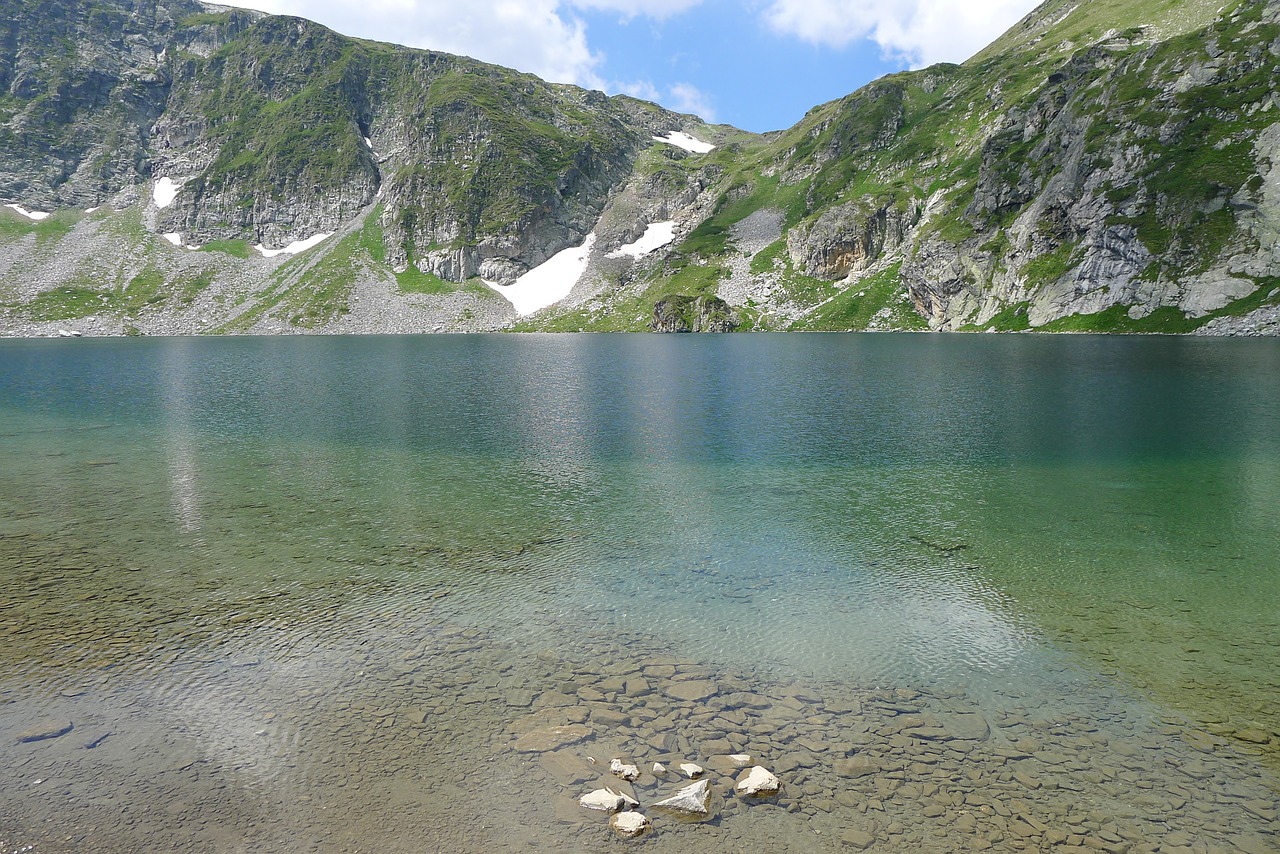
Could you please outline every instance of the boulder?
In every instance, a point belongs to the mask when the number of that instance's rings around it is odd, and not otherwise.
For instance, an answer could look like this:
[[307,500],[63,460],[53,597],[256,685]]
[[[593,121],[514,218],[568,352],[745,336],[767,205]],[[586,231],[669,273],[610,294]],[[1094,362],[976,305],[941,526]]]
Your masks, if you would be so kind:
[[710,812],[711,789],[708,781],[702,780],[680,789],[672,796],[662,801],[653,804],[653,808],[684,816],[695,817],[707,816]]
[[686,762],[678,765],[677,767],[680,772],[690,779],[696,779],[703,775],[706,769],[696,763]]
[[609,813],[616,813],[622,810],[627,804],[627,800],[622,794],[605,788],[597,790],[581,796],[579,800],[580,806],[591,810]]
[[642,814],[628,811],[614,815],[610,820],[610,826],[618,836],[627,839],[633,839],[642,836],[653,828],[649,819]]
[[621,759],[613,758],[610,764],[610,772],[616,776],[629,782],[637,780],[640,776],[640,771],[637,765],[625,763]]

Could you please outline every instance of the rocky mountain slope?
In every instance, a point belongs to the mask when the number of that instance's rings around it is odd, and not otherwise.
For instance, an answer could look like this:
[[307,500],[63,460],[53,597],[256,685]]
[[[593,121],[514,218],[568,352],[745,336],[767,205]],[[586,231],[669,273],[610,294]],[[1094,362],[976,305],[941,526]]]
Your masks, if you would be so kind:
[[861,329],[1280,333],[1280,2],[1049,1],[970,62],[889,76],[809,113],[794,129],[759,137],[623,97],[612,98],[453,56],[349,39],[310,22],[188,2],[0,0],[0,200],[16,206],[0,210],[0,332],[7,334],[333,331]]

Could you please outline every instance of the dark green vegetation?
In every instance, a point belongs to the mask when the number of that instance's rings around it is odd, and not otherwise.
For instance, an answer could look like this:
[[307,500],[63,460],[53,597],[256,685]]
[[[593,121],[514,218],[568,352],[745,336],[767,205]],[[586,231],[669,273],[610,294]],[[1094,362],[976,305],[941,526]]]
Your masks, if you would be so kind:
[[143,272],[115,286],[105,286],[101,283],[108,277],[102,274],[83,274],[71,282],[42,292],[23,307],[24,314],[37,321],[59,321],[80,319],[91,316],[106,315],[132,320],[148,309],[162,309],[167,306],[188,307],[213,280],[212,272],[206,271],[171,280],[156,267],[147,267]]
[[[631,235],[659,216],[679,221],[681,240],[637,264],[602,265],[591,273],[601,291],[577,308],[545,311],[518,324],[521,330],[639,330],[651,328],[657,306],[692,306],[727,297],[738,329],[1184,332],[1274,306],[1276,197],[1266,176],[1277,156],[1280,3],[1187,0],[1050,0],[969,62],[889,75],[840,100],[813,108],[794,128],[763,136],[706,124],[627,97],[612,98],[453,56],[348,38],[301,19],[207,9],[183,0],[147,18],[117,0],[89,3],[0,1],[13,37],[0,50],[0,193],[58,214],[38,223],[0,212],[0,246],[18,246],[46,264],[88,227],[119,233],[128,262],[94,251],[83,266],[101,271],[96,282],[59,275],[36,300],[10,306],[23,317],[133,316],[182,304],[172,286],[149,288],[152,269],[177,282],[191,275],[153,235],[175,231],[210,255],[220,315],[209,329],[331,328],[347,314],[359,283],[384,280],[393,297],[421,306],[439,303],[462,289],[492,297],[477,279],[508,281],[582,239],[604,221]],[[251,245],[281,246],[322,232],[338,235],[299,257],[263,264]],[[681,151],[651,139],[680,127],[718,145],[705,156]],[[183,185],[172,207],[148,208],[151,180],[177,176]],[[133,185],[143,197],[87,219],[80,212]],[[153,63],[119,47],[129,37],[165,46]],[[219,284],[239,270],[258,282],[229,288]]]

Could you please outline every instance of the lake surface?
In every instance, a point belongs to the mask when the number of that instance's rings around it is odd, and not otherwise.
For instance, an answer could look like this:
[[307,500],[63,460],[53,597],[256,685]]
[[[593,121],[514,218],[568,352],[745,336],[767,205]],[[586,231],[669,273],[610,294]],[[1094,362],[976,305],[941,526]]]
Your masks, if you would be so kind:
[[[1280,735],[1280,341],[1025,336],[743,335],[737,336],[476,336],[0,341],[0,787],[0,851],[490,851],[727,850],[892,851],[1052,850],[1277,852]],[[611,758],[631,759],[646,773],[629,788],[655,827],[640,843],[615,841],[605,816],[579,808],[577,798],[608,781]],[[649,807],[683,785],[649,769],[683,760],[704,764],[714,792],[711,821],[681,823]],[[736,797],[727,755],[742,753],[777,773],[783,792],[762,802]]]

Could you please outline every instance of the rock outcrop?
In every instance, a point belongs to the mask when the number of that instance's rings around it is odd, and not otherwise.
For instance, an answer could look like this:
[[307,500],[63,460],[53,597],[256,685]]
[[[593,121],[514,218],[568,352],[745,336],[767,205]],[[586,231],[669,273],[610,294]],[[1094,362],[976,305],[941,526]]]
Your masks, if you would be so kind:
[[678,295],[659,300],[655,305],[650,327],[653,332],[670,333],[704,332],[725,333],[734,331],[738,322],[731,308],[725,301],[717,297],[702,295],[696,296]]

